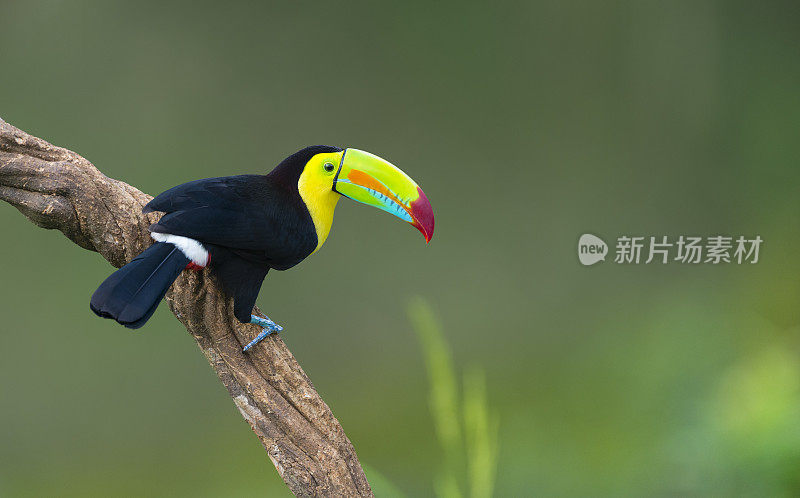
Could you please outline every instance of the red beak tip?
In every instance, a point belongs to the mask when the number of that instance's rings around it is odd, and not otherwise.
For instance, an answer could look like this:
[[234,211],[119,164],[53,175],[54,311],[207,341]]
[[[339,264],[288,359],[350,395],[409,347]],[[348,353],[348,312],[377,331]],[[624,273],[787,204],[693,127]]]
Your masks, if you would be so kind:
[[411,206],[412,210],[412,216],[415,222],[414,224],[420,231],[426,239],[426,244],[429,243],[432,238],[434,229],[434,219],[431,205],[421,188],[417,187],[419,196],[417,200],[413,202]]

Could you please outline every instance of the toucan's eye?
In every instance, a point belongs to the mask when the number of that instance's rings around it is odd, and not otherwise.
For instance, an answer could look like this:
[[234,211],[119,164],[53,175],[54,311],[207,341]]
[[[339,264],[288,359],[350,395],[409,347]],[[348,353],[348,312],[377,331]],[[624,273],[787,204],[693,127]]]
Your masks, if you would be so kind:
[[333,164],[328,162],[326,162],[323,167],[326,172],[333,172],[334,168],[335,168]]

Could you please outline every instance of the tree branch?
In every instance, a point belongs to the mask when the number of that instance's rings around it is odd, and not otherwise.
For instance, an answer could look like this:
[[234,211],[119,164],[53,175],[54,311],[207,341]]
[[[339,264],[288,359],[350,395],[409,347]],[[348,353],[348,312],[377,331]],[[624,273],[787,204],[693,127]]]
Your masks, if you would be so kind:
[[[173,285],[166,298],[171,310],[193,336],[243,416],[257,435],[279,473],[294,494],[300,496],[373,496],[352,444],[335,418],[278,334],[269,336],[246,354],[241,349],[261,331],[257,326],[239,323],[233,316],[232,303],[205,272],[184,272]],[[151,244],[147,227],[158,219],[159,213],[142,214],[142,207],[152,198],[129,185],[105,176],[83,157],[23,132],[0,119],[0,200],[10,203],[39,227],[59,230],[79,246],[99,253],[116,267],[122,266]]]

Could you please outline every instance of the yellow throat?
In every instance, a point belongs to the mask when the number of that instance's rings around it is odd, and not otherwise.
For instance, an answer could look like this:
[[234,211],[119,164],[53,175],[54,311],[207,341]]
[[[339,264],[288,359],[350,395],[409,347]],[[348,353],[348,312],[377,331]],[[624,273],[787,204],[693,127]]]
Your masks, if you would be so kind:
[[[334,176],[342,157],[343,152],[317,154],[309,160],[300,176],[298,183],[298,191],[309,212],[315,227],[318,243],[312,254],[318,250],[326,240],[331,228],[336,204],[341,196],[332,190]],[[333,164],[335,167],[333,171],[326,171],[325,164]]]

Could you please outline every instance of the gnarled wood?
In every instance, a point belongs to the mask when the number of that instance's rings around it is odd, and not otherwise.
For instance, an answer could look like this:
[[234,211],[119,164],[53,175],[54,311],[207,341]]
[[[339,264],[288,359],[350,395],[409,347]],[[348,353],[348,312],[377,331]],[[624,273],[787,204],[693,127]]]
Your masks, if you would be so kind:
[[[278,334],[269,337],[245,354],[241,348],[261,331],[257,326],[241,324],[233,316],[232,300],[225,297],[206,270],[202,272],[184,272],[173,285],[166,298],[171,310],[193,336],[240,411],[260,440],[279,473],[294,494],[300,496],[373,496],[352,444],[335,418]],[[59,230],[79,246],[99,253],[116,267],[122,266],[152,243],[146,228],[159,217],[160,213],[142,214],[142,207],[152,198],[129,185],[107,177],[81,156],[23,132],[0,119],[0,199],[9,203],[40,227]]]

